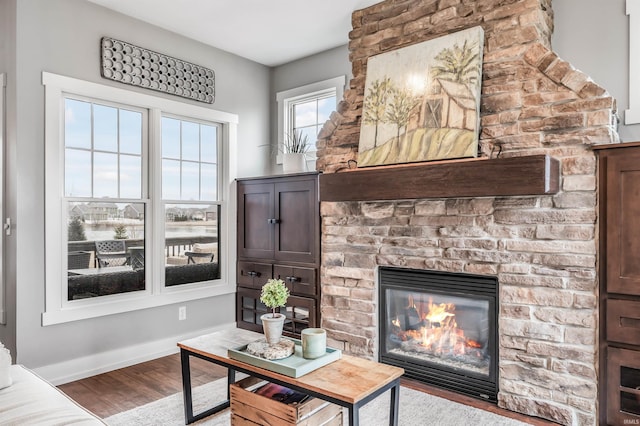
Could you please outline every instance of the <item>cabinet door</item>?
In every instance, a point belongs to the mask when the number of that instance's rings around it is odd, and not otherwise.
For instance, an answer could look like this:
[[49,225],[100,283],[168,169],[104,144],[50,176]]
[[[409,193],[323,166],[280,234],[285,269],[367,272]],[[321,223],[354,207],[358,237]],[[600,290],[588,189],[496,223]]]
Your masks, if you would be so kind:
[[316,289],[317,289],[316,268],[309,268],[280,265],[274,265],[274,269],[273,276],[284,281],[287,287],[292,294],[296,294],[309,295],[313,296],[317,294]]
[[236,323],[239,328],[246,329],[258,332],[263,332],[260,316],[271,311],[260,301],[260,290],[255,290],[242,288],[238,288],[236,296]]
[[607,388],[606,388],[608,404],[607,405],[607,424],[613,425],[634,424],[640,424],[640,351],[635,351],[609,347],[607,350]]
[[302,297],[290,296],[287,301],[286,307],[280,309],[280,312],[285,314],[286,318],[283,328],[283,334],[299,338],[302,329],[310,327],[319,327],[319,326],[316,320],[317,314],[316,306],[317,302],[313,299]]
[[274,184],[253,184],[240,182],[238,186],[238,255],[242,257],[250,257],[272,259],[274,252],[274,195]]
[[[318,327],[317,316],[317,302],[313,299],[303,297],[289,296],[285,309],[280,307],[279,312],[285,314],[286,318],[283,328],[283,335],[300,338],[300,333],[302,329],[310,327]],[[262,324],[260,317],[264,314],[271,311],[260,300],[260,290],[254,289],[238,288],[236,296],[236,321],[239,328],[262,332]]]
[[634,295],[640,295],[640,262],[637,261],[640,252],[640,191],[640,155],[625,153],[608,157],[606,167],[606,226],[607,232],[606,236],[607,292]]
[[317,190],[317,178],[275,183],[275,207],[277,214],[277,226],[275,226],[275,244],[274,259],[292,262],[317,263],[319,251],[319,216]]

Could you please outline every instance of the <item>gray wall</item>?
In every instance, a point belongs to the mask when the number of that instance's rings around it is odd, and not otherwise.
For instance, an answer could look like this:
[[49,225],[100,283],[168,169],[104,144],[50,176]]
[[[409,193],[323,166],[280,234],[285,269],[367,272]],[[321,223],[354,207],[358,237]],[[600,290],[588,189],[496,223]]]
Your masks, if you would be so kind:
[[[19,95],[9,107],[17,111],[16,133],[18,139],[9,142],[9,148],[16,166],[9,173],[8,196],[15,208],[15,256],[16,272],[6,280],[8,287],[17,291],[15,300],[18,316],[10,327],[15,327],[17,338],[16,361],[33,368],[57,363],[102,352],[191,333],[234,321],[235,299],[233,294],[180,304],[187,306],[188,320],[178,322],[176,305],[172,305],[81,321],[41,327],[41,315],[44,309],[45,285],[44,265],[45,215],[44,197],[46,186],[44,179],[44,95],[41,73],[45,71],[90,81],[124,87],[100,78],[99,43],[101,36],[112,36],[160,52],[214,69],[216,73],[216,101],[210,108],[237,114],[239,118],[238,134],[239,152],[252,152],[256,155],[245,156],[237,171],[240,176],[268,173],[269,159],[258,147],[268,142],[269,127],[269,68],[121,15],[83,0],[18,0],[17,5],[17,81],[13,81]],[[126,86],[129,90],[149,91]],[[201,106],[207,104],[183,100]],[[182,99],[166,95],[172,99]]]
[[[276,97],[278,92],[310,84],[340,76],[346,76],[346,83],[347,87],[352,77],[348,46],[344,45],[320,53],[273,68],[271,75],[270,113],[272,126],[271,131],[271,144],[277,144],[277,133],[278,115]],[[282,173],[282,165],[276,165],[272,155],[272,174]]]
[[640,124],[624,126],[624,111],[629,108],[629,60],[629,19],[626,13],[625,0],[553,0],[555,29],[552,39],[553,50],[563,59],[568,61],[576,68],[587,74],[597,83],[603,87],[616,99],[621,122],[619,131],[622,142],[640,141]]
[[[15,45],[16,35],[15,20],[16,0],[0,0],[0,72],[5,73],[6,81],[6,106],[15,105],[16,99],[16,54]],[[7,237],[4,244],[3,257],[4,276],[7,283],[4,289],[4,307],[6,314],[6,325],[0,325],[0,340],[14,355],[16,346],[16,314],[15,295],[16,287],[9,282],[10,277],[15,277],[15,238]],[[5,166],[6,185],[10,184],[16,179],[8,176],[16,171],[14,160],[15,156],[16,123],[16,113],[15,108],[11,109],[7,108],[5,112]],[[5,198],[5,211],[2,217],[15,214],[15,194],[7,194]],[[14,278],[10,279],[15,282]]]

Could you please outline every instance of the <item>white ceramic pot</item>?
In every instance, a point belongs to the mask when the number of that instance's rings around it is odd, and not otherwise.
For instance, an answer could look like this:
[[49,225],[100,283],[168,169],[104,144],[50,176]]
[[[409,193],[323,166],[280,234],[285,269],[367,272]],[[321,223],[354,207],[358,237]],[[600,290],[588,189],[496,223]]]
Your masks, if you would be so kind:
[[304,153],[283,153],[283,169],[284,173],[292,173],[303,172],[307,170],[306,163],[306,157]]
[[263,314],[260,318],[263,326],[264,335],[266,340],[269,345],[273,345],[277,344],[280,340],[282,335],[283,326],[285,318],[284,314],[277,313],[274,318],[272,313]]

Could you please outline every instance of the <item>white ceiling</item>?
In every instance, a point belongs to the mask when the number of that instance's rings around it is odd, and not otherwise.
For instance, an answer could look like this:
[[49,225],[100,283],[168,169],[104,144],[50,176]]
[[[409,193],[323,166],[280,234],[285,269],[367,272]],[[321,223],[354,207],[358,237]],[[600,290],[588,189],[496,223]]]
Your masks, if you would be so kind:
[[276,66],[348,43],[348,35],[351,30],[351,12],[379,2],[380,0],[175,0],[88,0],[92,2],[226,51],[230,52],[268,66]]

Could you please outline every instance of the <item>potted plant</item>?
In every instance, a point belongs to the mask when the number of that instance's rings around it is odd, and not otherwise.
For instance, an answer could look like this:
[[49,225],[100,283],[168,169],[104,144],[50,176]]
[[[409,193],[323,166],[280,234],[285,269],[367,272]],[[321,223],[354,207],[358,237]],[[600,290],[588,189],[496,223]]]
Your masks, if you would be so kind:
[[262,315],[261,319],[266,340],[269,345],[274,345],[278,343],[281,338],[285,315],[280,313],[276,313],[276,309],[280,307],[284,307],[289,296],[289,291],[284,282],[280,279],[269,279],[263,286],[261,292],[260,301],[273,312]]
[[283,143],[282,149],[283,153],[283,172],[288,173],[306,171],[306,154],[311,147],[308,139],[308,135],[302,133],[296,130],[293,134],[287,134]]

